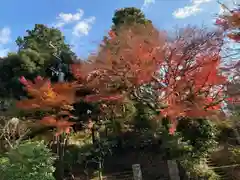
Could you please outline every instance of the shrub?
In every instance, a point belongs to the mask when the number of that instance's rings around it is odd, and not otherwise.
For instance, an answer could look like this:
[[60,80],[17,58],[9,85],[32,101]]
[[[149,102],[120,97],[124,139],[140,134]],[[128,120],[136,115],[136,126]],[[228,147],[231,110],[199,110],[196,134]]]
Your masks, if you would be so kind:
[[183,136],[183,141],[188,142],[189,146],[191,146],[191,152],[189,155],[194,158],[204,158],[206,157],[216,148],[217,144],[217,136],[219,132],[216,126],[212,121],[204,119],[183,119],[181,120],[180,120],[178,125],[177,130],[181,135],[182,138]]
[[216,138],[218,134],[218,130],[215,124],[211,121],[203,119],[196,119],[184,118],[179,120],[178,125],[176,131],[174,135],[170,135],[166,132],[168,132],[169,124],[166,118],[163,123],[166,128],[162,132],[162,138],[164,142],[162,147],[165,149],[164,152],[167,152],[167,159],[177,159],[180,163],[180,164],[185,170],[188,176],[192,178],[196,177],[201,179],[218,180],[219,178],[217,174],[207,166],[206,160],[209,154],[213,151],[217,144]]
[[180,134],[184,142],[187,142],[190,151],[189,152],[185,151],[185,156],[180,157],[180,163],[191,177],[196,177],[211,180],[217,180],[220,178],[219,177],[213,170],[209,169],[209,167],[206,162],[206,160],[208,156],[211,152],[213,152],[217,145],[217,141],[216,140],[218,133],[219,133],[215,124],[211,121],[203,119],[184,119],[180,121],[178,125],[177,130]]
[[230,159],[231,157],[231,161],[233,161],[235,163],[240,163],[240,147],[233,147],[230,149],[231,155]]
[[36,142],[28,141],[27,141],[22,143],[17,147],[13,149],[12,149],[7,153],[0,157],[0,173],[3,180],[53,180],[55,179],[53,175],[54,169],[53,165],[55,158],[48,148],[47,148],[41,140],[41,142],[35,141]]
[[211,170],[207,164],[205,159],[201,159],[193,161],[192,161],[191,157],[190,159],[186,159],[181,161],[181,165],[185,168],[188,176],[191,177],[195,177],[197,179],[216,180],[220,180],[219,174],[218,176],[212,169]]

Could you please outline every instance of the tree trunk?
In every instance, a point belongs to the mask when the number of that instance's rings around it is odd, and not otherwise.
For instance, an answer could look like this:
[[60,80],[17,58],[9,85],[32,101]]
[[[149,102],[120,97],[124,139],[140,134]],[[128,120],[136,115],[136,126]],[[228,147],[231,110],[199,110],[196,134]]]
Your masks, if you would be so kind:
[[99,180],[103,180],[102,169],[103,171],[102,166],[102,161],[100,159],[99,161],[98,174]]
[[64,180],[64,156],[65,144],[64,137],[62,134],[58,136],[57,139],[57,152],[58,158],[56,164],[56,180]]
[[234,134],[235,134],[238,145],[240,145],[240,135],[238,131],[238,126],[237,121],[234,116],[234,120],[232,121],[234,121],[234,125],[233,130]]

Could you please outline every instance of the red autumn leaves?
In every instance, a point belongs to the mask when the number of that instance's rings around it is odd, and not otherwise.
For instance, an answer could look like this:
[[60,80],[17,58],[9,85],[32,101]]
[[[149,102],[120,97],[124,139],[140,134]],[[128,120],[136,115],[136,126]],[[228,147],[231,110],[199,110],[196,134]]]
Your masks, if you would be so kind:
[[[62,83],[58,83],[52,84],[49,79],[44,79],[38,76],[33,82],[22,77],[19,80],[24,86],[30,97],[29,99],[22,100],[17,103],[17,106],[22,109],[28,110],[32,109],[53,110],[55,113],[55,115],[45,117],[39,122],[47,126],[56,127],[56,136],[64,132],[69,134],[72,124],[73,126],[74,122],[69,121],[72,116],[69,111],[73,109],[72,105],[76,102],[76,91],[83,85],[74,83],[76,82],[68,83],[69,82]],[[101,95],[96,94],[92,95],[88,95],[80,99],[87,102],[106,101],[118,100],[123,97],[119,95],[116,96],[112,95]]]
[[223,27],[223,29],[224,31],[229,30],[233,32],[228,32],[227,35],[229,38],[237,42],[240,42],[240,34],[239,30],[240,26],[240,10],[238,6],[238,9],[230,10],[224,5],[222,3],[222,6],[227,12],[219,17],[216,21],[216,25]]
[[43,118],[40,122],[42,124],[46,126],[56,127],[56,136],[57,136],[63,133],[70,133],[71,127],[71,126],[75,124],[74,122],[70,122],[68,118],[70,117],[64,118],[56,118],[56,116],[47,116]]
[[110,33],[111,36],[107,39],[108,43],[102,45],[100,51],[96,56],[92,56],[89,63],[83,63],[79,68],[78,72],[82,74],[83,77],[90,74],[88,72],[95,72],[91,80],[95,89],[97,83],[98,85],[97,89],[101,91],[106,91],[110,90],[114,91],[120,87],[121,90],[127,91],[135,87],[143,84],[152,81],[152,75],[158,70],[161,63],[164,57],[164,54],[162,50],[165,43],[165,37],[159,34],[159,32],[150,26],[144,26],[138,25],[134,28],[127,27],[120,30],[117,35],[113,35],[113,32]]
[[22,108],[23,109],[27,109],[31,108],[36,109],[36,108],[41,109],[47,109],[47,110],[58,107],[64,107],[73,104],[75,101],[75,91],[76,91],[75,87],[73,83],[60,83],[52,84],[49,79],[42,79],[44,78],[37,76],[39,77],[35,78],[33,82],[29,80],[27,80],[23,77],[20,78],[20,82],[24,85],[26,90],[31,98],[29,99],[23,100],[18,102],[18,106]]
[[56,127],[56,136],[64,132],[69,133],[71,126],[75,123],[68,121],[71,117],[70,110],[72,110],[72,105],[75,101],[75,97],[76,85],[73,83],[60,83],[52,84],[49,79],[44,79],[38,76],[33,82],[25,79],[24,77],[20,77],[20,81],[24,86],[30,97],[29,99],[22,100],[17,103],[17,106],[22,109],[28,110],[32,109],[51,110],[55,111],[55,116],[49,116],[45,117],[39,122],[45,125],[53,127]]
[[76,91],[79,87],[91,90],[92,94],[79,98],[87,102],[106,101],[121,101],[127,95],[129,98],[134,89],[151,82],[165,84],[156,90],[160,93],[159,102],[165,104],[166,108],[161,111],[163,115],[168,116],[172,121],[174,125],[170,130],[171,135],[175,132],[176,119],[181,116],[192,117],[205,117],[219,110],[223,95],[221,91],[226,80],[218,71],[220,62],[219,47],[215,39],[209,39],[206,34],[199,38],[204,41],[202,43],[193,38],[189,35],[199,35],[198,31],[187,29],[183,37],[173,42],[167,40],[164,33],[157,31],[153,26],[140,26],[129,28],[124,28],[116,34],[111,31],[109,34],[108,43],[102,45],[97,55],[91,57],[89,61],[78,64],[72,65],[72,71],[77,79],[75,83],[63,83],[51,84],[48,80],[44,80],[38,77],[33,83],[21,77],[21,82],[25,85],[26,89],[33,98],[19,102],[19,106],[23,108],[42,108],[51,107],[59,110],[56,115],[44,118],[41,122],[48,125],[57,127],[58,133],[69,132],[69,127],[74,124],[69,121],[70,115],[65,118],[59,118],[58,113],[72,105],[76,100]]

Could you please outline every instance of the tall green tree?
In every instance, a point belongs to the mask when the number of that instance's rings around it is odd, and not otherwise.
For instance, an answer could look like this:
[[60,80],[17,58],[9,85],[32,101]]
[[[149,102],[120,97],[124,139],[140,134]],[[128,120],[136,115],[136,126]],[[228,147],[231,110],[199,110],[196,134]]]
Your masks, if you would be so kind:
[[[22,68],[27,71],[31,74],[36,74],[46,76],[46,69],[52,67],[56,67],[58,59],[52,55],[54,54],[57,55],[62,59],[63,63],[67,64],[71,64],[73,60],[76,56],[71,50],[70,46],[65,43],[65,38],[60,30],[54,28],[50,28],[42,24],[36,24],[32,30],[27,30],[27,35],[23,37],[18,37],[16,41],[18,48],[18,53],[21,58],[23,63]],[[47,74],[48,77],[52,75]]]
[[[67,78],[71,77],[71,74],[68,73],[68,65],[72,63],[76,56],[69,46],[65,41],[65,37],[63,35],[61,31],[55,28],[50,28],[42,24],[36,24],[32,30],[26,30],[27,34],[25,36],[17,38],[16,43],[18,47],[18,52],[10,54],[6,57],[1,60],[0,65],[0,81],[1,83],[0,88],[1,92],[0,96],[10,96],[8,95],[13,94],[17,97],[23,94],[21,85],[18,81],[19,76],[24,76],[29,79],[32,79],[38,75],[51,78],[53,80],[57,79],[57,74],[54,74],[52,69],[57,69],[59,61],[54,55],[55,54],[59,56],[62,60],[64,65],[62,68],[65,73]],[[52,44],[55,48],[49,45]]]
[[11,54],[7,57],[5,57],[1,60],[0,65],[0,97],[2,97],[6,98],[10,97],[15,93],[17,93],[16,96],[17,97],[22,93],[18,93],[23,91],[20,84],[18,80],[18,77],[25,74],[25,72],[23,72],[21,68],[22,62],[20,58],[17,54]]
[[151,20],[146,19],[146,18],[144,14],[140,9],[133,7],[126,7],[128,8],[123,8],[116,10],[114,15],[112,19],[113,24],[112,28],[113,30],[117,30],[119,28],[123,25],[128,25],[130,26],[136,23],[139,24],[147,24],[152,23]]

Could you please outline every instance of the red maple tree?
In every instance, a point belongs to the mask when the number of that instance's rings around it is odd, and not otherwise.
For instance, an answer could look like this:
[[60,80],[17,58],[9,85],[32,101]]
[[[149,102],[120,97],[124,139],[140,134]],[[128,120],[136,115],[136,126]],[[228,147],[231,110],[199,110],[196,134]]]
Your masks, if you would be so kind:
[[88,102],[105,101],[113,101],[121,99],[123,97],[120,95],[108,95],[105,91],[105,94],[100,94],[96,92],[92,89],[92,94],[79,96],[76,96],[76,92],[80,89],[88,90],[89,88],[94,88],[90,84],[91,74],[88,75],[90,76],[86,76],[85,79],[81,79],[81,82],[67,82],[51,83],[49,79],[44,79],[39,76],[35,78],[33,82],[24,78],[26,77],[21,77],[20,81],[24,86],[30,98],[22,100],[17,103],[17,107],[26,110],[36,109],[42,110],[51,111],[53,115],[49,115],[40,120],[41,124],[52,127],[56,127],[56,136],[57,136],[63,133],[69,133],[72,125],[76,124],[69,120],[74,116],[70,113],[73,109],[73,104],[81,100]]
[[230,80],[227,87],[227,95],[230,97],[227,99],[227,103],[230,107],[230,109],[235,106],[239,106],[239,102],[240,96],[239,87],[240,81],[239,83],[240,77],[240,63],[238,59],[240,57],[238,56],[239,52],[238,44],[240,41],[240,5],[235,5],[235,8],[231,9],[229,9],[226,5],[222,4],[221,5],[224,10],[224,13],[220,15],[218,19],[216,20],[216,24],[221,27],[223,27],[223,29],[226,33],[228,38],[232,40],[236,43],[236,48],[230,48],[229,47],[230,51],[228,49],[227,54],[228,62],[223,69],[226,74],[228,74]]
[[206,118],[219,111],[221,107],[221,103],[225,97],[223,92],[226,82],[226,78],[220,74],[219,70],[221,58],[220,54],[220,49],[222,42],[221,34],[217,32],[213,33],[190,28],[191,29],[186,29],[182,32],[182,36],[173,42],[168,44],[166,51],[165,61],[161,67],[160,80],[166,87],[159,89],[161,95],[159,100],[168,106],[162,110],[162,114],[169,117],[173,123],[173,127],[170,129],[173,134],[176,124],[176,118],[181,117],[189,117],[196,118],[201,117]]
[[24,77],[20,77],[20,81],[24,86],[30,97],[29,99],[22,100],[17,103],[17,107],[25,110],[36,109],[45,110],[49,110],[53,111],[54,115],[47,116],[43,118],[40,122],[41,123],[48,126],[56,127],[57,130],[56,135],[58,135],[64,132],[69,133],[70,131],[70,127],[75,123],[68,121],[72,116],[70,112],[73,108],[72,105],[75,101],[76,84],[72,83],[60,83],[52,84],[49,79],[44,79],[38,75],[33,82],[25,79]]
[[88,62],[72,66],[73,72],[78,79],[88,79],[87,86],[92,88],[98,93],[103,93],[107,91],[110,91],[119,93],[119,90],[124,91],[128,91],[135,87],[151,81],[154,73],[158,70],[161,63],[164,57],[162,56],[164,55],[162,50],[165,43],[165,36],[160,36],[158,31],[150,26],[146,26],[136,25],[136,27],[122,27],[122,28],[117,35],[112,35],[115,33],[110,31],[110,37],[106,40],[108,44],[103,43],[97,55],[91,57]]
[[175,123],[176,118],[181,116],[190,117],[204,117],[209,116],[219,110],[224,97],[222,90],[226,82],[226,78],[220,74],[219,69],[221,58],[219,53],[222,45],[222,37],[220,32],[206,32],[203,30],[197,30],[193,28],[187,28],[182,33],[175,41],[167,41],[165,33],[157,31],[153,26],[144,26],[138,25],[134,27],[123,28],[117,35],[110,31],[110,36],[107,40],[107,45],[102,45],[99,53],[87,62],[78,66],[73,65],[73,71],[77,78],[82,79],[88,77],[87,85],[93,89],[100,95],[111,92],[117,95],[105,97],[108,99],[130,95],[135,88],[139,88],[142,85],[148,83],[157,83],[161,84],[160,88],[156,89],[160,93],[159,102],[163,103],[168,106],[162,110],[162,114],[167,116]]

